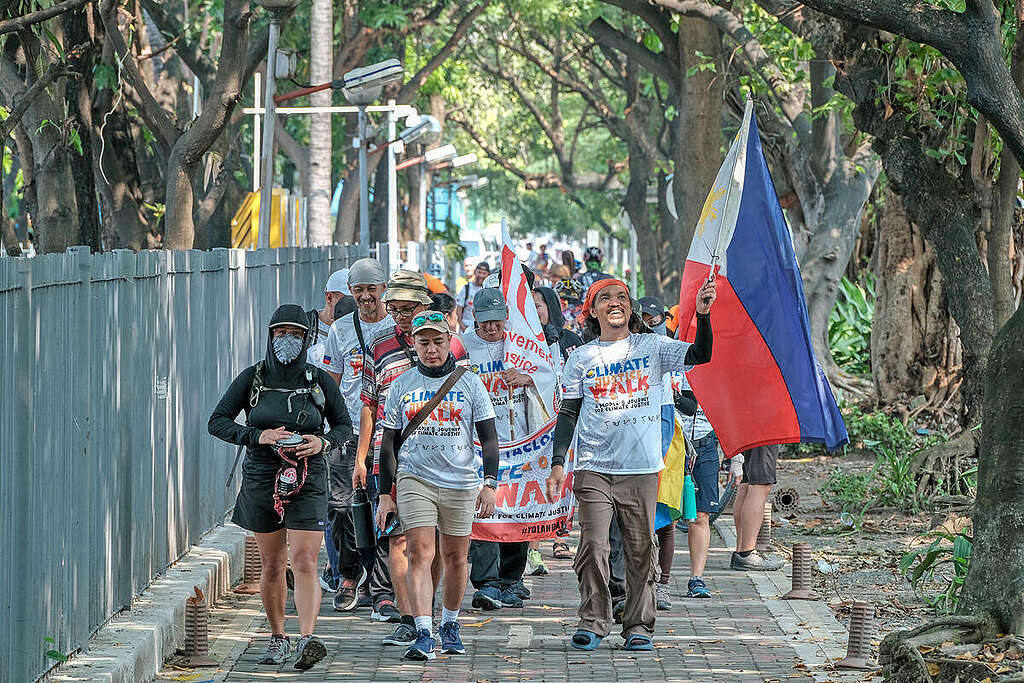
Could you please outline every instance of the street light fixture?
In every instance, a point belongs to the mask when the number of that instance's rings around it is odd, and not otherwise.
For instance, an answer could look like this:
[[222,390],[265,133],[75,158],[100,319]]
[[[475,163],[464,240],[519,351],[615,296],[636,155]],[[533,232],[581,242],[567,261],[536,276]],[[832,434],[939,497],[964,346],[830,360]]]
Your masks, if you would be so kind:
[[477,162],[477,156],[473,153],[469,153],[463,155],[457,156],[451,160],[451,164],[452,168],[457,168]]
[[407,145],[418,143],[429,144],[438,140],[441,134],[441,124],[435,117],[428,115],[423,115],[418,117],[419,120],[414,123],[408,122],[411,117],[407,117],[406,122],[410,127],[403,130],[398,136],[401,141]]
[[429,150],[424,155],[424,161],[428,164],[440,164],[451,160],[456,157],[457,152],[454,145],[450,144]]
[[[404,80],[404,70],[398,59],[391,59],[351,70],[343,76],[343,94],[349,102],[359,107],[358,116],[357,143],[359,151],[359,164],[358,177],[360,197],[360,243],[363,249],[368,250],[370,240],[366,137],[366,114],[365,107],[379,97],[384,86]],[[389,155],[389,164],[393,163],[393,155]]]

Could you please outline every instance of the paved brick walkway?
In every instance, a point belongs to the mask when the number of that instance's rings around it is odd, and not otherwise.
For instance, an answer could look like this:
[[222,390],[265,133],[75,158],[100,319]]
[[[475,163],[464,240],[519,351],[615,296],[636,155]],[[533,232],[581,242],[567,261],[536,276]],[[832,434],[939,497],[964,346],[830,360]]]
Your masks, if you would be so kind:
[[[485,612],[469,608],[471,591],[467,591],[460,620],[467,653],[460,656],[440,656],[427,664],[403,662],[401,649],[379,645],[390,627],[370,621],[368,610],[345,614],[332,612],[330,598],[326,593],[317,630],[328,646],[329,656],[311,671],[299,673],[289,663],[279,668],[256,664],[268,634],[257,596],[230,596],[211,611],[211,654],[226,667],[199,677],[166,669],[160,681],[261,681],[265,680],[392,681],[442,680],[447,681],[610,681],[631,680],[743,682],[841,680],[823,665],[845,646],[845,635],[827,623],[826,606],[814,603],[788,603],[764,597],[789,581],[781,571],[771,577],[750,577],[727,569],[729,553],[723,548],[712,548],[706,575],[713,597],[708,600],[684,599],[688,562],[684,534],[677,538],[676,574],[672,584],[673,609],[658,614],[654,653],[625,652],[618,634],[607,637],[596,652],[583,653],[568,646],[568,637],[574,630],[578,595],[570,561],[547,560],[549,544],[545,544],[545,555],[551,575],[526,578],[534,597],[521,609]],[[290,602],[287,626],[293,631],[297,622]]]

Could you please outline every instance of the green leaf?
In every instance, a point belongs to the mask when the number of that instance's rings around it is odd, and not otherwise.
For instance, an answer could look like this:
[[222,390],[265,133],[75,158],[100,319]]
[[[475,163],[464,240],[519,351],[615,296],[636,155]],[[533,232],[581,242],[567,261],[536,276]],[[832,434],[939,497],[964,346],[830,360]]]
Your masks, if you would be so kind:
[[69,141],[73,148],[75,149],[79,156],[83,156],[83,149],[81,137],[77,126],[70,129]]
[[98,62],[93,69],[93,82],[97,89],[103,89],[116,90],[118,85],[117,72],[112,66],[103,62]]
[[53,46],[62,61],[66,59],[64,48],[57,36],[48,28],[43,27],[43,31]]
[[63,654],[58,651],[54,649],[49,649],[44,652],[44,656],[50,659],[52,659],[60,663],[64,663],[68,661],[67,655]]

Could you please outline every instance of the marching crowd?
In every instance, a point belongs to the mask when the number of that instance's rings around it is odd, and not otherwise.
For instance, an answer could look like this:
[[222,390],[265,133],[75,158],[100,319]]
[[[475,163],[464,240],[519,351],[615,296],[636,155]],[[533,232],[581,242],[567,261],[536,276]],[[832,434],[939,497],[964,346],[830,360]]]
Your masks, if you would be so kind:
[[[494,514],[500,447],[538,427],[528,396],[535,378],[504,363],[508,309],[497,274],[483,261],[453,296],[435,276],[403,269],[388,275],[377,260],[365,257],[327,279],[323,309],[308,311],[293,303],[280,306],[269,320],[266,356],[235,378],[210,416],[209,433],[246,450],[233,522],[255,534],[262,560],[261,595],[271,634],[261,663],[281,665],[293,655],[283,622],[287,591],[292,586],[299,627],[294,668],[309,669],[327,655],[325,644],[314,634],[323,589],[333,593],[333,609],[344,612],[368,606],[372,620],[394,625],[381,644],[399,646],[407,659],[420,660],[464,652],[458,617],[467,581],[473,585],[472,607],[487,610],[521,607],[531,597],[522,577],[547,574],[539,543],[471,540],[472,522]],[[782,563],[753,549],[765,502],[775,478],[776,447],[762,447],[720,463],[717,440],[686,379],[687,371],[712,359],[715,281],[706,281],[696,295],[696,325],[692,343],[675,339],[680,321],[655,298],[634,299],[626,284],[602,270],[601,249],[587,248],[581,273],[569,251],[553,264],[543,244],[536,253],[528,243],[524,269],[559,378],[558,409],[545,494],[551,502],[568,495],[565,465],[570,448],[574,466],[571,486],[581,538],[573,560],[580,591],[579,621],[570,645],[593,651],[618,621],[626,650],[652,650],[656,610],[672,609],[669,587],[677,525],[656,523],[659,473],[663,468],[661,406],[674,406],[687,443],[687,469],[696,484],[696,519],[687,523],[690,569],[687,598],[710,597],[703,575],[710,538],[710,517],[718,511],[720,468],[738,485],[735,508],[738,541],[730,566],[739,571],[778,569]],[[363,543],[366,502],[375,503],[373,542]],[[574,556],[564,537],[553,537],[552,553],[561,559]],[[318,571],[320,544],[326,543],[328,565]],[[438,628],[435,595],[442,584]]]

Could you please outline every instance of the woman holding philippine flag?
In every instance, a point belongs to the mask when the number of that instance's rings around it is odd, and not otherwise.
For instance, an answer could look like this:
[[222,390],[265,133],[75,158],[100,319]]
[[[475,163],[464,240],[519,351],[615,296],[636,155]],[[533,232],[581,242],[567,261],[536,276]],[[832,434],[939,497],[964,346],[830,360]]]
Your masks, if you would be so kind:
[[663,468],[661,434],[662,376],[673,371],[684,371],[711,360],[712,336],[710,309],[717,295],[713,279],[705,283],[696,294],[697,333],[693,344],[650,333],[637,333],[645,327],[633,311],[627,285],[616,278],[595,281],[588,290],[582,313],[587,329],[598,338],[570,352],[562,378],[563,398],[555,429],[551,473],[546,483],[549,500],[556,500],[563,485],[565,455],[576,433],[577,437],[573,488],[578,504],[581,538],[575,565],[580,591],[579,624],[570,644],[579,650],[595,650],[610,630],[613,609],[609,589],[609,525],[614,514],[622,534],[623,552],[630,560],[626,571],[627,595],[621,633],[627,650],[653,650],[655,607],[652,563],[654,524],[658,493],[658,474]]

